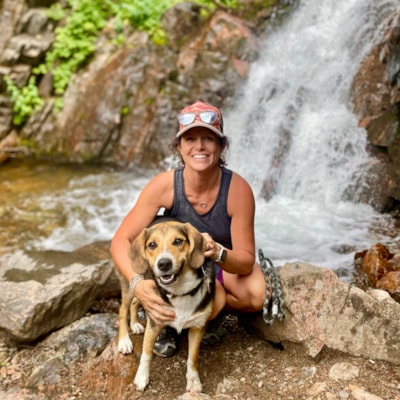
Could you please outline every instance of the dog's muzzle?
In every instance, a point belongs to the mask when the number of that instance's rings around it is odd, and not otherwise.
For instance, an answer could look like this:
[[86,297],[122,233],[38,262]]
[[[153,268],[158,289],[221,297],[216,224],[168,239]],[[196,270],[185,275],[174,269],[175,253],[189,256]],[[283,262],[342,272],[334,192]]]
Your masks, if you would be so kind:
[[175,275],[173,269],[173,262],[170,258],[166,257],[165,257],[158,259],[157,263],[158,277],[160,281],[160,283],[164,285],[168,285],[175,281]]

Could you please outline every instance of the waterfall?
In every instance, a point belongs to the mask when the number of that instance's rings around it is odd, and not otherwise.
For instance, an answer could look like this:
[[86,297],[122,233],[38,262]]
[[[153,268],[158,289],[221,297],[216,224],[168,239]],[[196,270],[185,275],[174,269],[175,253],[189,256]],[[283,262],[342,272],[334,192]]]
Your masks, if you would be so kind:
[[[225,131],[231,139],[229,166],[250,181],[257,196],[263,194],[257,201],[257,235],[260,246],[264,246],[270,256],[284,260],[297,259],[336,266],[350,261],[345,251],[368,244],[370,223],[378,218],[369,206],[357,204],[358,195],[354,182],[362,182],[364,168],[371,160],[366,151],[366,131],[360,127],[348,101],[350,85],[360,63],[376,41],[382,38],[383,26],[392,12],[399,8],[398,1],[375,0],[305,0],[299,2],[298,6],[281,26],[268,34],[259,59],[252,67],[246,84],[242,89],[234,107],[225,113]],[[345,192],[351,203],[343,201]]]
[[[357,119],[348,100],[350,85],[362,59],[383,35],[383,26],[392,12],[398,8],[398,0],[301,0],[282,25],[276,26],[268,32],[258,61],[253,64],[246,83],[232,108],[224,111],[225,132],[231,141],[227,159],[229,167],[245,177],[253,187],[256,198],[256,244],[277,266],[289,261],[304,261],[341,271],[344,278],[349,275],[355,251],[368,248],[371,244],[381,240],[390,229],[389,218],[375,212],[369,205],[359,204],[354,182],[362,182],[364,166],[371,162],[366,150],[366,132],[357,126]],[[103,172],[70,180],[68,188],[37,200],[57,212],[60,203],[67,221],[65,226],[52,230],[50,235],[30,243],[33,248],[69,250],[99,240],[109,240],[124,216],[132,206],[139,192],[152,174],[139,171]]]

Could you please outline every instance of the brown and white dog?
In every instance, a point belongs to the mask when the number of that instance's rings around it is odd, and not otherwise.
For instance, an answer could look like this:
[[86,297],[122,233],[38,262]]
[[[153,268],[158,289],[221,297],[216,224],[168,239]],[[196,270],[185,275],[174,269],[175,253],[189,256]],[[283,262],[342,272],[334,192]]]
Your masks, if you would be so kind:
[[[179,332],[188,327],[188,339],[189,345],[186,376],[187,380],[186,390],[190,392],[201,392],[202,386],[198,371],[198,356],[207,321],[212,312],[215,293],[215,272],[213,262],[204,257],[206,243],[202,234],[190,224],[169,220],[165,222],[161,219],[142,231],[132,244],[132,265],[135,272],[139,274],[150,273],[150,278],[155,280],[159,292],[162,298],[174,308],[177,317],[168,324]],[[140,302],[134,296],[126,280],[121,278],[122,299],[119,315],[119,333],[118,350],[126,355],[134,350],[129,334],[127,318],[130,309],[130,327],[134,334],[144,333],[143,347],[139,365],[134,381],[137,389],[143,391],[149,383],[150,367],[154,344],[163,327],[158,325],[147,316],[146,329],[138,321],[137,310]]]

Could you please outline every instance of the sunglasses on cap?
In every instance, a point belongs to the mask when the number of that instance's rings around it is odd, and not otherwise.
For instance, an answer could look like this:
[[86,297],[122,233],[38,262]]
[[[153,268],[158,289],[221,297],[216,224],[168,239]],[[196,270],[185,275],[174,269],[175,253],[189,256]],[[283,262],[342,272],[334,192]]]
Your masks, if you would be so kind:
[[203,123],[210,124],[214,124],[217,119],[217,113],[214,111],[204,111],[197,114],[198,113],[187,113],[181,114],[177,117],[179,122],[182,126],[186,126],[192,124],[195,120],[197,115]]

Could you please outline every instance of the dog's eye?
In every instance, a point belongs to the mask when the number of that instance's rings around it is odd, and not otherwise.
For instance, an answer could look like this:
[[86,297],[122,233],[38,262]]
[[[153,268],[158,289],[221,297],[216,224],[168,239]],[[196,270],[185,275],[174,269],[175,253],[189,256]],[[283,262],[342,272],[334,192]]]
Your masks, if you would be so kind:
[[174,243],[173,241],[173,245],[178,246],[180,246],[184,241],[183,239],[179,238],[175,238]]
[[149,243],[148,242],[147,247],[151,250],[153,250],[157,248],[157,243],[153,241]]

